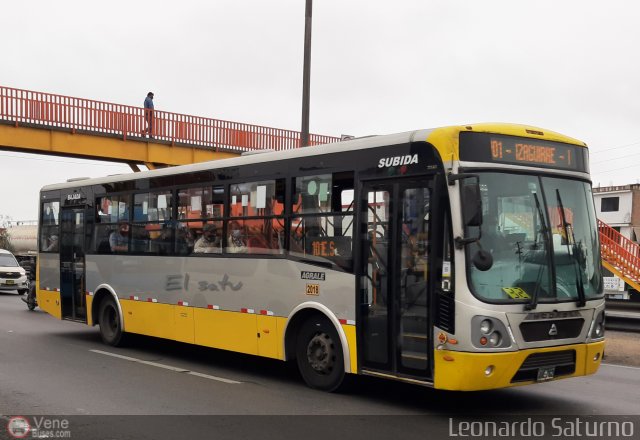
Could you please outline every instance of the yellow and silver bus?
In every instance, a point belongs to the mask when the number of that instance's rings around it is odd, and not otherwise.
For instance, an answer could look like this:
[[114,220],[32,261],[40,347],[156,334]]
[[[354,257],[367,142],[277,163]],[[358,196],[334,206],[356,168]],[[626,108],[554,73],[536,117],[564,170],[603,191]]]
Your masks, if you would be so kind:
[[604,350],[604,302],[597,227],[585,143],[539,128],[508,124],[477,124],[362,138],[309,148],[256,154],[166,169],[50,185],[41,189],[37,297],[41,309],[58,318],[98,326],[104,342],[117,347],[132,333],[283,360],[295,360],[306,383],[316,389],[335,390],[347,373],[373,375],[447,390],[484,390],[586,375],[597,372]]

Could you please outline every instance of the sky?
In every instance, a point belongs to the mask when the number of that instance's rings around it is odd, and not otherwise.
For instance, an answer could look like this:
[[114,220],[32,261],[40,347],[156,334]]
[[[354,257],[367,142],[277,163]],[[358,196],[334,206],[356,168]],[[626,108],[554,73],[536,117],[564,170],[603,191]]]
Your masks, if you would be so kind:
[[[483,122],[512,122],[537,126],[585,141],[591,149],[591,168],[594,187],[640,183],[640,99],[640,58],[638,54],[640,5],[637,1],[545,0],[316,0],[313,5],[311,65],[310,132],[320,134],[361,136]],[[0,41],[4,41],[0,73],[0,85],[142,107],[147,91],[154,91],[155,109],[300,131],[301,123],[305,0],[213,0],[89,2],[85,0],[32,0],[3,3]],[[95,177],[132,171],[127,165],[9,152],[0,148],[0,219],[29,220],[37,218],[38,190],[44,185],[82,176]]]

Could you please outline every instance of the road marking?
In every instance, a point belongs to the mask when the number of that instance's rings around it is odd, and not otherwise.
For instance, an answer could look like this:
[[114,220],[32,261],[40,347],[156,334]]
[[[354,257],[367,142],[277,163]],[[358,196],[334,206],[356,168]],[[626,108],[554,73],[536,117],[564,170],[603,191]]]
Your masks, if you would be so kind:
[[227,383],[238,384],[243,383],[241,382],[232,380],[218,377],[209,375],[202,373],[191,371],[189,371],[186,373],[195,376],[223,382]]
[[188,370],[183,368],[157,363],[158,362],[147,361],[131,357],[117,354],[100,350],[94,350],[88,350],[94,353],[105,355],[128,361],[147,365],[165,369],[176,372],[183,373],[212,380],[213,380],[230,384],[241,384],[242,382],[220,377],[205,374]]
[[612,364],[603,362],[602,365],[610,366],[613,367],[624,368],[629,369],[640,370],[640,367],[627,366],[621,365]]

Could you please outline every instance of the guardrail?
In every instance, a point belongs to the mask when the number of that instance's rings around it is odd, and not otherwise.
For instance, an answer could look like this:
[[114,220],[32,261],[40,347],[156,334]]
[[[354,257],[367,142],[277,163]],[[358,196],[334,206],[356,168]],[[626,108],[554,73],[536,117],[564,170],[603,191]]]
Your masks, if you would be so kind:
[[[0,86],[0,120],[18,125],[39,126],[43,128],[57,129],[116,136],[124,138],[144,139],[147,125],[143,108],[79,98]],[[153,110],[150,135],[157,140],[178,144],[207,147],[216,150],[220,149],[241,151],[266,149],[281,150],[295,149],[301,146],[301,132],[168,112],[160,110]],[[324,144],[339,141],[338,137],[310,134],[309,139],[310,145]]]
[[623,308],[616,305],[607,304],[605,312],[605,329],[629,332],[640,332],[640,310],[636,308],[636,309]]

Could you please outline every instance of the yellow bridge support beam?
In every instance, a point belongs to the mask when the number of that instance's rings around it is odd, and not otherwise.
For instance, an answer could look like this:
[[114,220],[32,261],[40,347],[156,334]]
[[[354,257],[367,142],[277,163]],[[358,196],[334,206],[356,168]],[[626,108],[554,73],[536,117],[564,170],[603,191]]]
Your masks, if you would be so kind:
[[170,143],[139,138],[129,139],[108,135],[79,133],[39,127],[20,126],[0,124],[0,149],[29,153],[41,154],[128,163],[135,170],[139,164],[145,164],[149,169],[194,163],[239,156],[239,153],[227,152],[217,152],[208,148],[178,145],[171,145]]
[[627,276],[620,270],[611,264],[604,260],[602,260],[602,266],[620,278],[625,282],[635,289],[636,291],[640,292],[640,284],[637,282],[631,279]]

